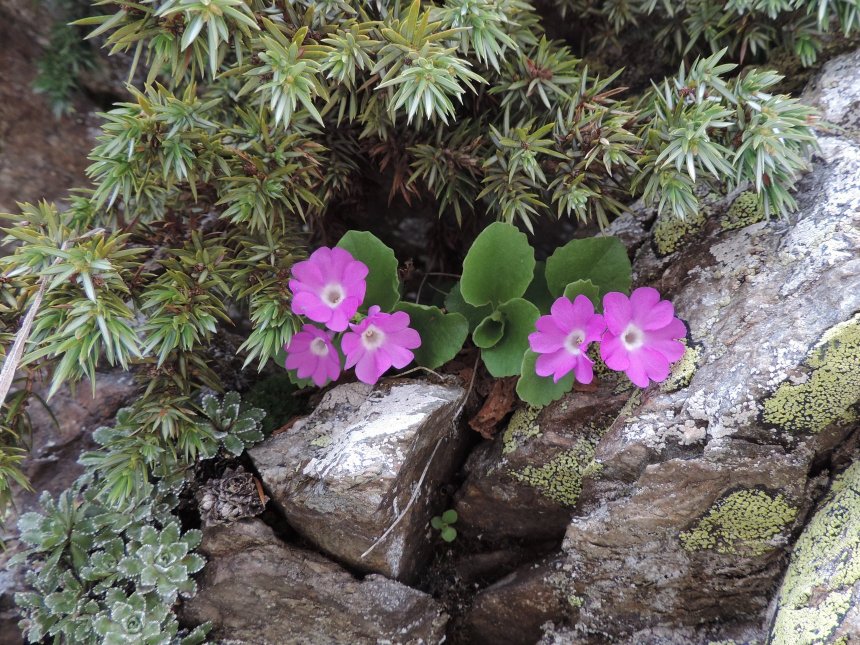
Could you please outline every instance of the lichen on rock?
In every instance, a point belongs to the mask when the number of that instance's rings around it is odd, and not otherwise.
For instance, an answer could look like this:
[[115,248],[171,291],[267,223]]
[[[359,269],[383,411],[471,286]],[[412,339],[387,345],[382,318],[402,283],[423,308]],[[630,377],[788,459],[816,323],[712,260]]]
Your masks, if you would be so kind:
[[805,528],[797,542],[778,598],[777,609],[770,636],[770,645],[787,645],[797,643],[837,643],[860,626],[844,624],[849,610],[860,608],[860,496],[860,461],[836,478],[820,509]]
[[541,432],[537,419],[539,415],[540,408],[528,406],[517,409],[513,414],[503,435],[503,456],[514,452],[525,441],[534,437],[540,436]]
[[704,226],[706,219],[704,211],[699,212],[683,221],[669,214],[659,216],[652,230],[652,236],[658,255],[663,256],[669,255],[678,250],[686,240],[700,231]]
[[751,191],[747,191],[740,194],[734,201],[724,216],[721,218],[720,223],[723,230],[732,230],[742,228],[761,221],[765,220],[765,213],[762,207],[759,196],[755,193]]
[[690,383],[698,367],[701,357],[701,351],[699,347],[691,345],[685,341],[683,341],[687,346],[683,356],[678,362],[673,365],[668,379],[661,384],[660,388],[662,392],[669,393],[677,391],[686,388]]
[[714,550],[722,554],[759,556],[775,547],[773,540],[783,533],[795,519],[798,511],[781,495],[772,496],[763,490],[747,489],[734,492],[714,504],[708,512],[691,530],[680,533],[679,538],[687,551]]
[[854,409],[860,397],[860,313],[852,318],[830,329],[815,346],[805,361],[811,372],[805,382],[795,384],[788,382],[781,384],[774,394],[764,401],[764,421],[790,431],[817,433],[836,421],[852,421],[858,417]]
[[582,483],[584,478],[599,472],[600,466],[594,459],[596,439],[578,439],[572,448],[557,455],[542,466],[527,466],[519,470],[510,472],[512,477],[535,488],[548,498],[558,503],[571,507],[575,505],[582,490]]

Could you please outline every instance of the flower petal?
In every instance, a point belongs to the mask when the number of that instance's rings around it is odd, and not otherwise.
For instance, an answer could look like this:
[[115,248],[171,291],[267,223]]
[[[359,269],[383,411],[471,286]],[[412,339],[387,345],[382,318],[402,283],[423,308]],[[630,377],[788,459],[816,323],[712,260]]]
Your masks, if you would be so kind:
[[326,277],[323,273],[321,264],[313,259],[309,259],[297,263],[292,266],[291,273],[294,279],[290,281],[290,288],[294,290],[293,282],[298,282],[304,284],[307,288],[315,290],[321,290],[327,282]]
[[538,331],[529,334],[528,338],[530,347],[534,352],[541,354],[551,353],[563,348],[564,344],[564,337],[559,334],[549,334]]
[[327,322],[331,316],[332,310],[322,302],[316,294],[306,291],[295,293],[292,299],[292,312],[298,315],[303,315],[316,322],[323,323]]
[[663,354],[648,347],[641,347],[638,353],[641,358],[641,362],[649,379],[656,382],[662,382],[668,377],[670,369],[668,360]]
[[341,348],[345,355],[345,370],[352,367],[365,355],[365,350],[360,340],[360,330],[357,330],[358,325],[351,325],[359,333],[349,332],[345,333],[341,340]]
[[641,329],[646,330],[660,329],[671,323],[674,315],[674,308],[671,302],[663,300],[647,308],[643,307],[638,309],[633,304],[633,320]]
[[603,316],[598,314],[594,314],[587,320],[585,328],[586,333],[583,344],[585,347],[589,343],[599,341],[606,329],[606,324]]
[[639,387],[644,388],[648,387],[650,382],[647,375],[645,366],[643,363],[643,353],[641,349],[640,350],[629,354],[629,365],[624,371],[630,380]]
[[535,364],[535,372],[540,376],[546,377],[552,375],[554,382],[557,382],[575,368],[576,362],[576,358],[565,350],[560,350],[554,353],[542,354],[538,357]]
[[395,345],[408,349],[414,349],[421,346],[421,339],[419,334],[416,330],[408,327],[388,334],[386,346]]
[[592,382],[593,378],[593,361],[584,355],[579,355],[577,359],[574,370],[575,376],[577,381],[583,384],[588,384]]
[[624,294],[617,292],[610,292],[605,295],[603,300],[604,308],[604,319],[609,330],[612,334],[617,336],[621,334],[631,319],[632,312],[629,299]]
[[629,353],[621,341],[620,337],[607,332],[603,337],[600,347],[600,354],[602,359],[610,369],[617,371],[622,371],[626,370],[630,363]]
[[406,348],[393,343],[387,343],[384,347],[379,350],[385,352],[392,366],[397,369],[400,369],[410,364],[414,358],[414,354]]
[[358,379],[363,382],[369,384],[375,384],[378,380],[382,372],[378,370],[376,359],[378,352],[369,352],[365,351],[355,365],[355,372]]
[[537,330],[546,334],[556,336],[557,336],[562,343],[567,334],[564,330],[560,328],[556,319],[551,315],[544,315],[539,317],[535,324]]

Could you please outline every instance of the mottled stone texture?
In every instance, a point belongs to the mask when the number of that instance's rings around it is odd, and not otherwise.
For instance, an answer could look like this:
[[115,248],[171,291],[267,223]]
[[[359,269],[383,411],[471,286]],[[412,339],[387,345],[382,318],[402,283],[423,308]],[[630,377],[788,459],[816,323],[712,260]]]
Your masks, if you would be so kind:
[[[316,410],[285,433],[279,434],[249,451],[267,489],[290,523],[310,541],[337,559],[363,571],[377,572],[396,579],[410,579],[417,575],[432,546],[427,527],[436,501],[430,493],[449,480],[460,459],[462,435],[453,419],[464,392],[459,386],[437,385],[424,381],[396,380],[372,387],[357,383],[338,386],[327,393]],[[427,471],[415,502],[386,537],[365,558],[361,555],[375,543],[405,510],[426,467]]]
[[521,568],[481,591],[475,598],[465,617],[462,628],[464,642],[513,645],[531,645],[541,638],[543,624],[556,620],[565,612],[564,604],[578,605],[580,599],[568,591],[570,584],[565,575],[555,571],[561,566],[559,562],[543,562]]
[[822,118],[845,129],[845,134],[860,141],[860,49],[856,51],[839,56],[827,62],[817,77],[810,82],[803,94],[804,101],[815,106],[820,110]]
[[835,480],[827,496],[800,536],[793,550],[790,563],[775,604],[775,614],[768,641],[769,645],[793,645],[797,643],[829,643],[847,645],[860,637],[860,460]]
[[[707,642],[708,623],[762,625],[770,598],[782,572],[791,539],[802,525],[824,479],[809,476],[856,426],[858,356],[852,346],[854,314],[860,307],[860,147],[842,138],[825,138],[813,172],[803,180],[797,197],[802,210],[788,220],[765,222],[723,232],[716,221],[710,223],[702,242],[661,260],[650,245],[643,245],[634,264],[638,284],[653,284],[673,299],[678,314],[687,322],[698,359],[687,376],[668,388],[652,388],[609,429],[595,449],[595,461],[602,467],[600,476],[584,491],[564,543],[569,576],[583,605],[566,613],[582,641],[661,642],[641,636],[669,626],[695,630],[688,643]],[[823,423],[803,423],[765,410],[810,410]]]
[[498,434],[492,442],[486,442],[473,451],[466,464],[467,478],[456,497],[456,509],[459,515],[458,530],[489,542],[511,539],[534,541],[561,539],[580,495],[589,478],[599,471],[593,457],[598,440],[631,395],[629,388],[616,393],[616,378],[604,379],[594,392],[573,392],[542,410],[523,408],[515,412],[505,431]]
[[436,644],[442,640],[447,618],[437,603],[428,595],[377,575],[359,581],[342,568],[317,554],[292,547],[280,542],[269,527],[257,520],[245,520],[234,524],[206,529],[201,549],[209,560],[199,581],[199,593],[182,607],[181,618],[191,624],[213,622],[212,641],[252,645],[304,645],[314,643],[333,645],[408,645]]

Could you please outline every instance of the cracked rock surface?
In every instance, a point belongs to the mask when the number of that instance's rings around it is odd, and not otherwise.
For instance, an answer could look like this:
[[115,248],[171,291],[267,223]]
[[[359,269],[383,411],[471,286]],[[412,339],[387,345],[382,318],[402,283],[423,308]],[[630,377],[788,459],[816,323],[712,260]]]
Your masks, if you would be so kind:
[[[286,432],[273,437],[248,451],[270,495],[292,526],[309,541],[338,560],[363,571],[377,572],[395,579],[411,579],[417,574],[432,549],[427,525],[435,509],[432,491],[448,480],[459,463],[463,435],[453,421],[464,392],[459,386],[400,379],[384,382],[374,387],[358,383],[340,385],[326,393],[317,409]],[[370,552],[364,555],[397,520],[393,530]],[[421,480],[421,491],[415,490]]]
[[428,595],[378,575],[371,575],[359,582],[348,572],[320,555],[284,544],[261,520],[246,520],[205,529],[201,549],[209,560],[199,582],[200,592],[183,607],[182,619],[194,624],[212,620],[214,626],[209,638],[214,642],[254,645],[302,645],[310,643],[337,645],[420,645],[438,643],[443,637],[447,618],[439,604]]

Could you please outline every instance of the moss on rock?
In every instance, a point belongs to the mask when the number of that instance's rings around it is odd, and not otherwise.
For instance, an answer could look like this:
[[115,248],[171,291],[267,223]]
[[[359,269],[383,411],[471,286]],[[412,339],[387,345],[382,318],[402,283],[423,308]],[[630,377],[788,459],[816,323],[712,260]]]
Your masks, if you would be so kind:
[[761,221],[765,220],[765,213],[758,195],[751,191],[747,191],[740,194],[734,201],[726,213],[720,221],[721,226],[723,230],[730,230],[742,228]]
[[679,250],[686,240],[700,231],[703,227],[706,219],[704,212],[700,211],[685,220],[681,220],[671,215],[665,214],[659,216],[652,230],[652,236],[658,255],[665,256]]
[[764,491],[756,489],[747,489],[734,492],[714,504],[705,516],[691,529],[680,534],[680,540],[687,551],[712,550],[725,554],[759,556],[773,548],[773,540],[783,532],[795,519],[797,512],[781,495],[772,496]]
[[528,406],[517,409],[512,416],[504,433],[503,438],[503,447],[502,451],[504,455],[512,453],[527,440],[534,437],[540,436],[541,432],[539,424],[536,421],[540,411],[540,408]]
[[771,632],[771,645],[837,643],[844,639],[839,628],[848,610],[860,600],[860,463],[856,463],[835,480],[823,504],[806,527],[795,545],[787,572],[778,599],[777,611]]
[[582,489],[583,478],[598,473],[601,467],[594,459],[596,439],[578,439],[572,448],[559,454],[542,466],[536,467],[531,465],[510,473],[514,478],[535,488],[548,498],[564,506],[575,506]]
[[855,407],[860,397],[860,313],[851,319],[834,327],[826,333],[810,353],[805,362],[812,371],[806,381],[798,384],[782,383],[774,394],[764,401],[764,421],[790,431],[817,433],[836,421],[853,421],[857,419]]

